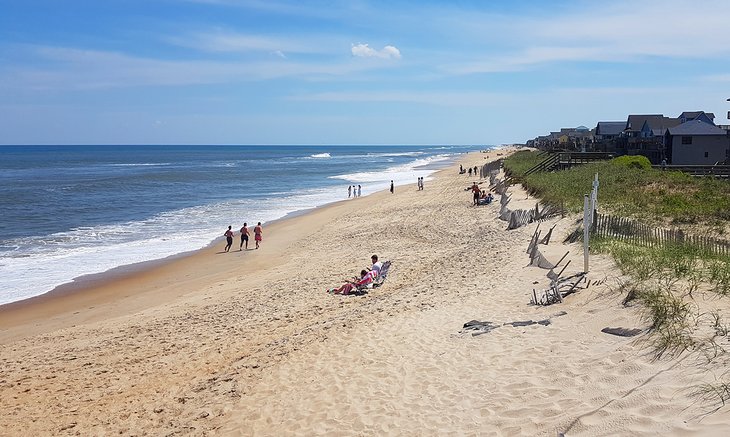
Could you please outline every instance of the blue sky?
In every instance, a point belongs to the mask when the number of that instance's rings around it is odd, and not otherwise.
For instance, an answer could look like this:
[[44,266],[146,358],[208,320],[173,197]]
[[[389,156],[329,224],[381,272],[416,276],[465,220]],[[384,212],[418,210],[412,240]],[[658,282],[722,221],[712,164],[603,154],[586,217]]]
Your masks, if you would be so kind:
[[673,117],[686,110],[714,111],[717,123],[730,124],[725,115],[730,107],[730,0],[711,0],[699,3],[672,1],[442,1],[114,0],[97,1],[0,0],[0,144],[494,144],[520,142],[562,127],[595,126],[597,121],[624,120],[629,113],[662,113]]

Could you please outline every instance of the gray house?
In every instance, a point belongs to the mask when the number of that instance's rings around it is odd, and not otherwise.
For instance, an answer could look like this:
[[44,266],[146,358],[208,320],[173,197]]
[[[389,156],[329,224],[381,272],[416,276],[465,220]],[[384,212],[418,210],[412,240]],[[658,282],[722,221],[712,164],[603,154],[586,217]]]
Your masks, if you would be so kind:
[[603,121],[598,123],[595,129],[595,139],[598,141],[604,140],[608,140],[616,138],[622,133],[626,126],[626,121],[611,122],[607,122]]
[[689,121],[695,120],[699,120],[707,123],[712,125],[716,124],[714,122],[715,115],[712,113],[707,113],[703,111],[685,111],[678,117],[681,123],[685,123]]
[[730,134],[726,131],[699,119],[695,119],[674,127],[666,129],[665,140],[668,161],[673,165],[713,165],[719,162],[724,162],[730,158]]

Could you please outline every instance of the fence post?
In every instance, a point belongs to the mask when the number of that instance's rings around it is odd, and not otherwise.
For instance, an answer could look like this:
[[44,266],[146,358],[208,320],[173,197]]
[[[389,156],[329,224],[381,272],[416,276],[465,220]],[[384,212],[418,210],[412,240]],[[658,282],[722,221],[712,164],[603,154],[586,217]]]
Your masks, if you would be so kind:
[[584,197],[584,216],[583,220],[584,230],[584,236],[583,240],[584,250],[584,271],[586,274],[589,270],[589,245],[590,231],[592,211],[590,209],[591,203],[588,195],[586,194]]

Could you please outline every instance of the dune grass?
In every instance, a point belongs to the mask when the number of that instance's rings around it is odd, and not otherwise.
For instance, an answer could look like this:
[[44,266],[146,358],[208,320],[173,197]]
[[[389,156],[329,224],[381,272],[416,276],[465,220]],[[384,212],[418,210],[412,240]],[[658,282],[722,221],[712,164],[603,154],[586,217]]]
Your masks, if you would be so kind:
[[[689,244],[669,244],[662,247],[645,247],[614,239],[593,236],[591,240],[591,252],[610,253],[625,276],[620,281],[625,306],[637,304],[648,327],[648,334],[644,338],[657,359],[691,353],[704,358],[708,370],[721,370],[724,376],[714,382],[695,387],[695,396],[707,403],[724,406],[730,401],[730,354],[726,349],[730,331],[721,307],[711,303],[712,299],[695,299],[695,295],[713,294],[721,297],[730,295],[730,257],[714,255]],[[535,152],[521,151],[505,159],[505,169],[518,179],[530,193],[548,203],[558,204],[575,212],[583,211],[583,195],[590,192],[594,175],[599,174],[599,207],[605,213],[632,217],[638,221],[671,225],[721,233],[727,229],[730,222],[730,182],[708,178],[697,178],[678,172],[654,170],[644,157],[620,157],[613,160],[577,166],[569,170],[554,172],[539,172],[524,177],[525,172],[543,160]]]
[[583,195],[590,192],[594,175],[599,174],[599,202],[604,211],[652,222],[660,221],[675,224],[704,224],[719,226],[718,230],[730,220],[730,183],[712,178],[696,178],[680,172],[655,170],[650,167],[645,157],[620,157],[612,160],[577,166],[567,170],[556,172],[540,172],[522,177],[527,170],[541,161],[536,152],[521,151],[505,159],[504,167],[514,175],[521,178],[522,185],[532,194],[548,203],[560,204],[572,211],[581,211],[583,204]]

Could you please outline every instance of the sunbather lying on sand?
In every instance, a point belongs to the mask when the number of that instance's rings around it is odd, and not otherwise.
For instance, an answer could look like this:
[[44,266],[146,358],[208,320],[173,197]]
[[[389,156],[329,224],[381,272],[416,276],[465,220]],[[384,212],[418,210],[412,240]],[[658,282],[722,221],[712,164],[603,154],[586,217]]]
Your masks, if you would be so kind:
[[329,293],[346,295],[349,294],[358,287],[366,285],[372,283],[377,274],[376,270],[369,271],[363,269],[360,273],[360,278],[354,276],[353,280],[349,280],[339,288],[327,289]]

